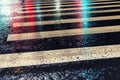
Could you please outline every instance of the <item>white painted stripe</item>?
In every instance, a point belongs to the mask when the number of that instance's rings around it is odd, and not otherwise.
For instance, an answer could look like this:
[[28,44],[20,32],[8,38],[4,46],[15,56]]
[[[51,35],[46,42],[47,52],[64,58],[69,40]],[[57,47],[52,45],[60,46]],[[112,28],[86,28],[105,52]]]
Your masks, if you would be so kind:
[[22,14],[25,13],[31,13],[40,12],[44,12],[55,11],[60,10],[58,11],[65,10],[74,10],[79,9],[77,10],[81,9],[79,10],[84,9],[91,9],[89,8],[93,9],[96,8],[94,9],[101,8],[114,7],[120,7],[120,5],[106,5],[104,6],[97,6],[85,7],[72,8],[64,8],[56,9],[44,10],[39,10],[27,11],[19,11],[18,13]]
[[67,19],[53,20],[47,21],[43,21],[29,22],[21,22],[15,23],[14,22],[13,27],[20,27],[27,26],[31,26],[44,25],[56,24],[67,23],[81,22],[82,22],[82,20],[78,18],[76,19]]
[[[28,3],[23,6],[26,6],[26,7],[32,7],[32,6],[47,6],[47,5],[54,5],[55,6],[55,4],[58,4],[58,2],[35,3],[35,5],[34,4],[28,4]],[[64,2],[59,2],[61,5],[69,5],[69,4],[73,3],[73,4],[76,3],[76,4],[79,3],[79,4],[82,3],[82,2],[79,1],[78,3],[77,1],[68,1],[68,2],[67,1],[64,1]],[[98,3],[97,1],[91,1],[91,2],[94,2],[94,3],[97,2]],[[84,3],[84,2],[83,2]]]
[[[118,4],[116,5],[110,5],[98,6],[91,6],[88,8],[103,8],[114,7],[120,7],[120,5]],[[83,7],[83,9],[84,9],[84,8]]]
[[56,24],[67,23],[81,22],[84,21],[93,21],[106,20],[119,19],[120,19],[120,15],[116,15],[118,16],[107,16],[97,17],[83,18],[81,16],[81,18],[67,19],[51,20],[45,21],[28,22],[21,22],[15,23],[14,22],[13,27],[17,27],[30,26],[44,25]]
[[[29,9],[33,9],[33,8],[35,9],[39,9],[43,8],[41,9],[51,8],[55,8],[57,6],[53,5],[55,6],[41,6],[33,7],[21,8],[21,10],[26,9],[26,10]],[[73,5],[69,4],[71,5],[60,5],[61,7],[65,7],[72,6],[70,7],[75,6],[82,6],[79,4],[71,4]]]
[[[78,14],[82,14],[83,12],[70,12],[68,13],[62,13],[56,14],[58,13],[52,14],[45,14],[39,15],[41,14],[35,15],[29,15],[19,16],[13,17],[13,19],[17,19],[26,18],[38,17],[42,17],[53,16],[60,16],[67,15]],[[115,12],[120,11],[120,9],[114,9],[112,10],[106,10],[92,11],[84,11],[85,14],[86,13],[102,13],[111,12]]]
[[80,29],[82,28],[76,29],[62,30],[52,31],[38,32],[27,33],[13,34],[9,34],[8,37],[7,41],[11,41],[22,40],[33,39],[48,38],[56,37],[69,36],[76,35],[91,34],[101,33],[116,32],[120,32],[120,25],[116,26],[108,26],[100,27],[90,28],[86,28]]
[[[120,2],[118,1],[106,0],[95,0],[93,1],[80,1],[81,3],[84,2],[96,3],[94,2],[98,3],[98,2],[101,4],[102,3],[106,3],[104,2],[100,2],[98,1],[110,1],[107,3],[111,2],[109,3],[114,2]],[[41,2],[43,3],[39,2],[35,2],[35,4],[44,4],[42,3],[46,4],[49,4],[54,3],[55,4],[57,2],[51,1],[47,2]],[[75,1],[71,0],[73,1],[64,1],[64,3],[77,3],[79,2]],[[60,2],[63,3],[63,1]],[[30,5],[30,4],[29,3],[29,5]]]
[[[92,1],[89,2],[88,3],[90,3],[91,6],[92,4],[110,4],[110,3],[120,3],[120,1],[113,1],[113,2],[110,1],[110,2],[98,2],[96,3],[96,2],[92,2]],[[84,3],[84,2],[81,2]],[[83,4],[84,5],[84,4]],[[88,5],[89,5],[89,4]]]
[[82,12],[71,12],[67,13],[61,13],[49,14],[45,14],[39,15],[41,14],[35,15],[29,15],[17,16],[13,17],[13,19],[17,19],[26,18],[39,17],[37,18],[42,17],[55,16],[60,16],[67,15],[78,14],[82,14]]
[[114,1],[112,0],[93,0],[96,1]]
[[[34,8],[38,9],[38,8],[52,8],[52,7],[56,7],[56,5],[53,5],[51,6],[52,5],[48,6],[48,4],[46,4],[46,7],[45,4],[42,4],[40,5],[40,3],[38,7],[38,3],[37,6],[35,5],[33,6],[32,4],[31,7],[27,7],[27,8],[21,8],[22,11],[23,9],[33,9]],[[78,5],[81,5],[82,6],[82,5],[86,5],[86,4],[83,4],[81,3],[81,4],[77,2],[72,2],[77,4],[66,4],[66,5],[62,5],[65,4],[65,3],[60,4],[62,7],[67,7],[67,6],[78,6]],[[107,4],[111,4],[111,3],[120,3],[120,1],[117,1],[117,2],[101,2],[101,3],[90,3],[90,4],[87,4],[87,5],[94,5],[94,4],[106,4],[107,5]],[[41,6],[41,5],[44,5],[44,6]],[[102,6],[102,5],[99,5]],[[82,4],[82,5],[81,4]]]
[[19,53],[7,54],[3,54],[5,55],[0,54],[0,68],[16,67],[21,66],[39,65],[46,64],[60,63],[69,62],[77,61],[90,60],[100,59],[115,58],[119,58],[120,56],[120,45],[111,45],[109,46],[100,46],[94,47],[78,48],[63,49],[57,50],[44,51],[28,52]]
[[[57,9],[52,9],[48,10],[39,10],[27,11],[23,11],[19,10],[18,12],[19,14],[28,13],[29,13],[42,12],[44,12],[55,11],[59,10]],[[70,10],[81,10],[81,8],[77,7],[79,8],[63,8],[59,9],[60,10],[58,11],[67,10],[65,11]]]
[[[113,3],[111,2],[115,3],[120,1],[105,0],[95,0],[93,1],[79,1],[82,3],[87,2],[85,3],[90,3],[95,4],[93,3],[97,4],[96,3],[100,4],[105,3]],[[58,3],[56,2],[55,2],[51,1],[53,2],[50,1],[48,2],[35,2],[34,1],[35,5],[40,5],[53,4]],[[61,3],[61,4],[66,4],[69,3],[67,4],[72,3],[78,3],[80,2],[74,1],[64,1],[64,3],[63,2],[62,0]],[[34,5],[30,3],[25,3],[24,7],[25,5],[27,7],[28,6],[29,7]],[[98,2],[100,1],[110,1],[108,2]]]
[[[33,5],[35,4],[29,4],[23,5],[27,7],[38,6],[42,6],[40,7],[50,5],[55,5],[57,3],[44,3],[40,4],[41,3],[37,4]],[[74,3],[72,4],[76,3],[76,4],[80,2],[76,2],[72,1],[74,2],[69,2],[59,3],[63,5],[69,5],[67,4]]]

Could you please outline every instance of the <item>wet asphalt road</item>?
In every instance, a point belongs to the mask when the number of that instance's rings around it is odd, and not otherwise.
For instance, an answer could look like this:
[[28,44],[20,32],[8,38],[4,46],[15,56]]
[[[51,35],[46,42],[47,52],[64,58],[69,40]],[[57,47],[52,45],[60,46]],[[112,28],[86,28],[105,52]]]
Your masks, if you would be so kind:
[[[120,1],[118,0],[83,0],[84,1],[76,0],[54,0],[50,1],[46,0],[45,1],[41,0],[26,0],[25,3],[21,4],[22,3],[16,0],[14,2],[2,0],[0,2],[0,53],[1,55],[5,55],[17,53],[23,53],[28,52],[26,53],[37,51],[62,50],[60,49],[64,49],[83,48],[85,47],[89,48],[103,46],[110,46],[114,45],[119,46],[120,44],[120,27],[119,29],[120,23],[120,5],[119,7]],[[0,69],[0,80],[119,80],[120,78],[120,60],[119,58],[120,56],[116,57],[113,56],[108,58],[92,60],[76,61],[64,63],[62,62],[58,64],[54,63],[55,64],[45,65],[37,65],[33,66],[27,65],[29,66],[19,65],[22,67],[16,67],[14,66],[10,68],[4,68],[4,67]],[[94,33],[84,29],[81,34],[77,34],[80,32],[76,32],[73,36],[74,30],[72,29],[83,29],[86,28],[90,28],[88,29],[98,30],[95,28],[102,28],[104,29]],[[45,32],[47,31],[52,31],[54,36],[48,35],[44,35],[46,36],[45,38],[41,38],[42,35],[38,34],[40,32]],[[36,35],[31,36],[26,39],[26,36],[21,36],[18,34],[22,34],[26,35],[26,33],[36,33]],[[112,52],[118,53],[120,52],[120,48],[119,47],[116,51],[116,47],[115,47],[107,52]],[[69,32],[66,30],[72,30],[73,33],[62,33],[61,32],[61,30],[65,30],[65,32]],[[11,35],[15,35],[15,37],[10,37]],[[112,29],[107,30],[109,29],[107,28],[112,27]],[[115,31],[113,27],[117,27]],[[16,33],[19,37],[17,39]],[[58,34],[60,35],[62,34],[62,36],[57,36]],[[60,31],[60,32],[55,32],[53,31]],[[52,32],[48,32],[49,35]],[[16,40],[13,39],[16,38]],[[78,20],[83,20],[81,21]],[[34,23],[31,22],[36,22]],[[71,35],[68,34],[73,34]]]

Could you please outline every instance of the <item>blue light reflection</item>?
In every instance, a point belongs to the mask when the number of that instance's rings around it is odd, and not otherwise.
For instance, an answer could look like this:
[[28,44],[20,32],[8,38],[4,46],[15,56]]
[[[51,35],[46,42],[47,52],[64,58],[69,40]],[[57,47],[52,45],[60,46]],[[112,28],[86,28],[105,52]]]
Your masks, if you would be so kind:
[[86,0],[84,0],[80,3],[82,3],[82,16],[83,26],[84,28],[88,28],[89,24],[90,26],[89,22],[90,12],[91,8],[88,6],[91,4],[90,1]]

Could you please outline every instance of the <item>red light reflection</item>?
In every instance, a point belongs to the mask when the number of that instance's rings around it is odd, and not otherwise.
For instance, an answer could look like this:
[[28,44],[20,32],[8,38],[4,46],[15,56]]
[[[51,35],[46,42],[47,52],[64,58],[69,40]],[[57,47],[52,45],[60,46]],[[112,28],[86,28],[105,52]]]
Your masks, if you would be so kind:
[[[35,22],[36,20],[36,13],[34,12],[35,10],[35,7],[25,6],[26,5],[28,4],[32,6],[36,6],[35,5],[33,2],[33,0],[29,0],[29,1],[26,0],[24,4],[25,4],[24,7],[23,9],[23,6],[24,5],[20,5],[19,9],[20,8],[23,10],[20,11],[33,11],[33,12],[32,12],[25,14],[19,14],[19,12],[13,12],[12,17],[13,15],[13,20],[12,18],[11,25],[12,25],[11,29],[11,33],[23,33],[27,31],[28,32],[35,32],[36,30],[35,26],[31,26],[25,27],[24,26],[22,23],[20,27],[13,27],[14,23],[18,23],[31,22]],[[17,18],[17,16],[19,17],[26,16],[30,16],[31,15],[35,15],[35,16],[27,18]],[[14,7],[15,9],[15,5],[13,5]],[[15,16],[16,18],[14,19]],[[30,9],[29,10],[29,8],[30,8]],[[34,23],[34,25],[35,25],[35,24]]]

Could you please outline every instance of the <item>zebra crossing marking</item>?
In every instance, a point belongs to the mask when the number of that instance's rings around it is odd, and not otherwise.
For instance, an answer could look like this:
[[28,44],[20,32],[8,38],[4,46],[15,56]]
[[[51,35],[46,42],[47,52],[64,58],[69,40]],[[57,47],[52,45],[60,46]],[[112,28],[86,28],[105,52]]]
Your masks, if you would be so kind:
[[[53,14],[45,14],[39,15],[41,14],[35,15],[27,15],[23,16],[25,15],[17,16],[13,17],[13,19],[17,19],[26,18],[37,17],[41,17],[54,16],[58,16],[67,15],[78,14],[82,14],[83,12],[79,11],[81,12],[71,12],[67,13]],[[120,9],[114,9],[112,10],[104,10],[100,11],[102,10],[98,11],[84,11],[85,14],[86,13],[100,13],[111,12],[115,12],[120,11]]]
[[[22,10],[34,8],[38,9],[38,8],[42,9],[40,8],[48,8],[57,7],[53,4],[54,5],[49,5],[45,4],[47,5],[43,4],[37,4],[35,6],[31,5],[31,7],[29,6],[27,6],[20,9]],[[59,4],[63,6],[60,7],[74,6],[76,6],[80,5],[80,3],[76,2],[70,2],[74,4],[70,5],[72,4],[66,4],[69,2],[65,3],[67,2]],[[103,3],[104,4],[107,4],[105,5],[115,3],[120,3],[120,1],[116,1],[118,2],[107,2],[97,3],[87,4],[87,5],[91,5],[102,4],[100,5],[101,7]],[[82,5],[86,5],[85,4],[82,4]],[[37,6],[39,5],[39,7]],[[82,2],[81,1],[81,3],[82,3]],[[64,6],[64,4],[65,4],[65,5]],[[27,8],[26,9],[26,7],[27,7]]]
[[8,54],[0,55],[0,68],[12,67],[25,66],[37,65],[48,64],[58,63],[69,62],[78,61],[89,60],[109,58],[116,58],[120,57],[120,45],[113,45],[109,46],[102,46],[94,47],[78,48],[65,49],[55,50],[44,51],[28,52],[18,53]]
[[[54,50],[44,51],[26,52],[15,53],[5,54],[0,54],[0,68],[14,67],[21,66],[39,65],[44,64],[49,64],[58,63],[69,62],[86,60],[97,59],[112,58],[116,58],[120,57],[120,46],[119,44],[117,45],[111,45],[107,46],[107,45],[104,46],[88,47],[64,49]],[[116,25],[112,26],[105,26],[93,28],[86,28],[80,29],[82,28],[77,29],[61,30],[51,31],[37,32],[27,33],[13,34],[9,34],[8,37],[7,41],[28,40],[26,39],[30,39],[45,38],[58,37],[65,36],[80,35],[89,34],[104,33],[115,32],[119,32],[120,30],[120,25]],[[46,21],[26,22],[13,23],[13,28],[17,27],[21,27],[43,25],[68,23],[78,22],[82,22],[83,20],[88,21],[92,21],[107,20],[116,19],[120,19],[120,18],[119,14],[118,16],[108,16],[84,18],[80,19],[81,18],[67,19],[54,20]],[[25,11],[21,11],[17,13],[25,13],[40,12],[44,12],[55,11],[58,9],[52,9],[50,10],[43,10]],[[89,8],[93,9],[100,8],[116,7],[120,7],[120,5],[107,5],[103,6],[90,6]],[[93,11],[87,12],[90,13],[98,13],[107,12],[120,11],[120,9],[115,9],[113,10],[109,10]],[[68,9],[62,8],[58,10],[69,10],[84,9],[88,9],[83,7],[81,8],[66,8]],[[23,18],[30,18],[29,13],[28,16],[18,16],[14,17],[14,19]],[[50,16],[60,15],[58,14],[45,14],[41,15],[38,16]],[[83,12],[81,12],[77,12],[73,13],[64,13],[61,15],[78,14]],[[20,10],[24,9],[39,8],[37,7],[32,7],[28,8],[23,8]],[[103,2],[106,3],[117,3],[118,1],[116,2]],[[98,0],[99,1],[110,1],[108,0]],[[31,17],[35,17],[35,15],[32,15]],[[28,6],[33,6],[31,5],[25,5]],[[98,4],[99,3],[94,3],[94,4]],[[73,6],[74,5],[70,5],[69,6]],[[43,7],[46,8],[47,6]],[[64,6],[68,6],[68,5],[66,5]],[[96,2],[98,1],[96,0]],[[50,7],[49,5],[48,7]],[[36,15],[37,16],[39,15]]]
[[9,34],[8,37],[7,41],[23,40],[30,39],[46,38],[56,37],[67,36],[77,35],[90,34],[102,33],[115,32],[119,32],[120,30],[120,25],[116,25],[118,26],[108,26],[100,27],[90,28],[86,28],[80,29],[82,28],[76,29],[63,30],[51,31],[37,32],[27,33],[13,34]]
[[25,26],[23,27],[27,26],[31,26],[44,25],[56,24],[69,23],[79,22],[88,21],[95,21],[106,20],[119,19],[120,19],[120,15],[115,16],[117,15],[113,16],[105,16],[99,17],[95,18],[97,17],[84,18],[80,18],[66,19],[53,20],[43,21],[29,22],[17,22],[13,24],[13,27],[22,27]]
[[56,9],[44,10],[39,10],[27,11],[19,11],[20,14],[30,13],[37,12],[46,12],[60,10],[58,11],[65,10],[69,10],[82,9],[92,9],[103,8],[116,7],[120,7],[120,5],[107,5],[103,6],[96,6],[84,7],[71,8],[64,8]]

